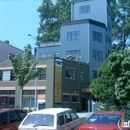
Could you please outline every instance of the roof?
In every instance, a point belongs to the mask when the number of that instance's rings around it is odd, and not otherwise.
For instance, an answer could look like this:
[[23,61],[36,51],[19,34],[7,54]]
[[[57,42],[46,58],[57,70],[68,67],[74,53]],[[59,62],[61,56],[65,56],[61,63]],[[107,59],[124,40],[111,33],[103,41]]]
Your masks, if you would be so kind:
[[93,114],[120,114],[121,115],[125,113],[126,112],[118,111],[99,111],[101,112],[96,112]]
[[73,109],[67,108],[47,108],[45,109],[44,109],[36,111],[29,113],[31,114],[38,113],[36,114],[40,113],[51,114],[57,114],[63,112],[64,111],[71,110]]

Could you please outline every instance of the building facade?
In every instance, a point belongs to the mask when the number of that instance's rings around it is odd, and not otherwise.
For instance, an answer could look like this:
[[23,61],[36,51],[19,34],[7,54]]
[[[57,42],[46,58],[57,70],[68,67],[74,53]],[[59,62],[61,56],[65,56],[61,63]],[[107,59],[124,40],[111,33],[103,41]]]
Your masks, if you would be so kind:
[[107,0],[72,0],[71,7],[71,21],[67,22],[61,24],[61,28],[60,32],[61,32],[60,38],[60,42],[50,43],[45,43],[40,46],[38,50],[38,56],[43,58],[46,57],[53,57],[57,55],[61,58],[67,58],[71,55],[72,56],[78,55],[80,59],[81,62],[84,62],[89,63],[89,82],[91,83],[95,75],[97,70],[103,63],[107,58],[108,56],[112,51],[112,34],[111,19],[111,15],[110,6]]
[[[37,83],[37,108],[40,109],[54,107],[72,107],[80,111],[83,110],[87,111],[92,109],[90,104],[90,100],[92,97],[90,93],[90,91],[88,87],[89,85],[89,72],[88,74],[89,69],[88,64],[83,62],[73,61],[57,58],[48,58],[46,59],[40,59],[38,64],[38,68],[45,67],[45,71],[42,72],[38,78]],[[7,59],[0,62],[0,106],[3,107],[19,107],[20,105],[20,86],[18,86],[16,81],[14,80],[14,76],[12,72],[12,69],[11,62]],[[35,79],[33,79],[23,87],[23,101],[22,103],[23,109],[34,109],[35,107],[35,92],[36,88],[35,83]],[[86,88],[88,88],[88,91],[86,91]]]

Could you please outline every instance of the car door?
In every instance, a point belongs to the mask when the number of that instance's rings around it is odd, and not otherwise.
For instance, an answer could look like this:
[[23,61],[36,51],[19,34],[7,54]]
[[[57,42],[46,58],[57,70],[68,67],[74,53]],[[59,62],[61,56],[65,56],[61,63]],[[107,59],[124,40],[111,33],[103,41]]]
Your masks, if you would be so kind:
[[0,130],[10,130],[10,124],[8,118],[8,113],[6,112],[2,113],[0,113]]
[[9,114],[9,120],[11,125],[11,129],[9,130],[17,130],[19,125],[21,121],[21,118],[18,113],[17,110],[13,110],[15,111],[10,111]]
[[85,118],[79,118],[77,114],[72,110],[73,111],[67,111],[69,112],[65,114],[68,114],[69,113],[71,119],[68,123],[68,126],[69,130],[77,130],[80,125],[84,122]]
[[69,124],[66,124],[64,116],[64,113],[59,113],[57,116],[57,130],[69,130],[68,125]]

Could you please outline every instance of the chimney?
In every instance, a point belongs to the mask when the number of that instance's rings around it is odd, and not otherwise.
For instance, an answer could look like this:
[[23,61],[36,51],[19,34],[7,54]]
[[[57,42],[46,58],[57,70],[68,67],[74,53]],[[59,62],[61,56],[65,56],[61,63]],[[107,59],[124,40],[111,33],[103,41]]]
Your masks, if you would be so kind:
[[4,43],[9,44],[9,41],[7,40],[4,41],[6,42]]

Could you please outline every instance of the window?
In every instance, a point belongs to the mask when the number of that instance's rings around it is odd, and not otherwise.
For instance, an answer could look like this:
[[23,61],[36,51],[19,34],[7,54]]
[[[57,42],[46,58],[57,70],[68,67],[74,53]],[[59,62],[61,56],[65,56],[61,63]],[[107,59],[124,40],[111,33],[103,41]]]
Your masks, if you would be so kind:
[[24,118],[27,114],[24,112],[20,110],[17,110],[17,112],[20,116],[21,120],[24,119]]
[[65,117],[66,123],[68,123],[72,121],[72,120],[71,116],[69,112],[65,112]]
[[69,102],[69,95],[63,95],[63,102]]
[[79,14],[91,13],[90,12],[90,5],[86,5],[84,6],[80,6],[79,9]]
[[11,70],[10,81],[14,81],[15,79],[14,73],[13,70]]
[[1,90],[0,93],[1,91],[1,95],[8,95],[9,93],[9,91],[7,90]]
[[78,102],[78,96],[76,95],[72,95],[72,102]]
[[80,31],[75,31],[73,32],[68,32],[67,35],[67,41],[74,41],[79,40],[80,33],[78,32]]
[[94,50],[93,51],[93,59],[96,60],[102,61],[103,59],[103,52],[102,51]]
[[60,126],[65,124],[64,117],[63,113],[59,113],[57,116],[57,125]]
[[22,120],[19,114],[15,111],[11,111],[10,113],[9,111],[9,115],[10,123],[12,123],[17,122]]
[[10,81],[10,72],[12,71],[8,70],[4,70],[3,73],[3,80],[1,81]]
[[67,69],[66,72],[66,77],[71,79],[75,79],[75,69]]
[[102,34],[98,32],[93,31],[92,34],[92,40],[98,42],[102,43]]
[[46,71],[43,71],[38,77],[39,80],[46,80]]
[[107,34],[106,36],[106,44],[107,42]]
[[3,72],[4,71],[0,70],[0,81],[2,81],[2,78]]
[[93,79],[96,78],[97,74],[97,71],[93,70]]
[[29,109],[30,105],[30,98],[23,98],[23,107],[28,107]]
[[81,55],[81,51],[79,50],[71,50],[66,52],[66,56],[70,55],[75,56],[77,53],[79,57]]
[[80,73],[80,80],[83,81],[84,81],[84,73]]
[[3,125],[5,125],[8,121],[7,112],[3,113],[1,113],[0,116],[0,126]]
[[9,90],[9,95],[15,95],[15,90]]
[[79,118],[75,112],[74,111],[70,111],[70,113],[73,121],[74,120],[75,120]]

